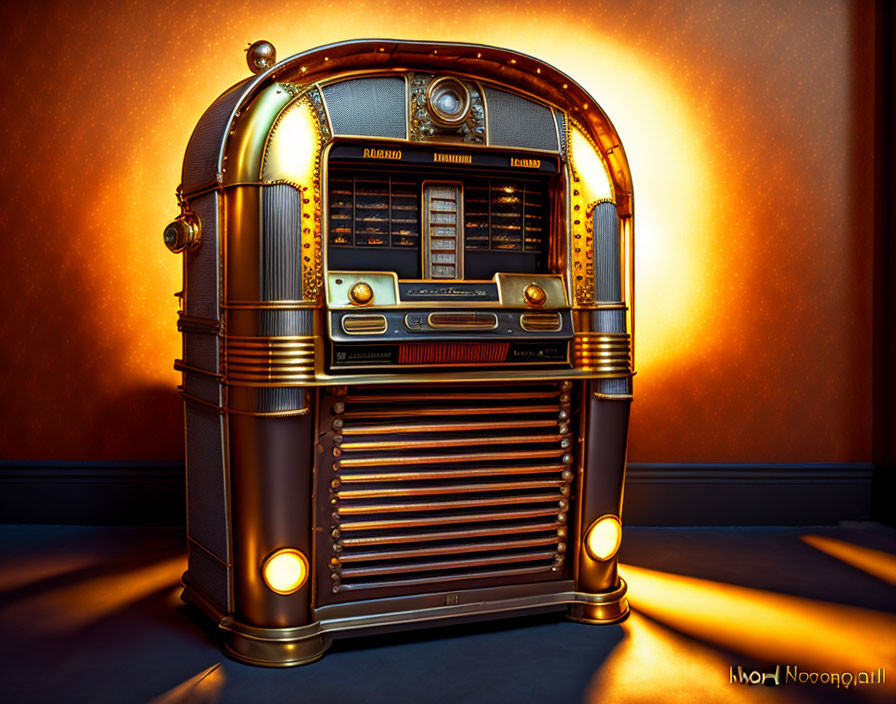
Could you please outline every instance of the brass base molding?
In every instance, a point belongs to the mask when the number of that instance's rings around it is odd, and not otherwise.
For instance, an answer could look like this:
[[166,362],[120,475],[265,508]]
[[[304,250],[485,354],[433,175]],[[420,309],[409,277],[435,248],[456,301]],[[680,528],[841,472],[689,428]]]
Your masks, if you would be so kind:
[[624,580],[620,578],[618,587],[613,591],[601,594],[586,595],[582,594],[581,597],[589,597],[588,601],[581,601],[570,605],[568,612],[568,619],[579,623],[594,625],[606,625],[620,622],[626,619],[630,612],[630,607],[626,596],[627,586]]
[[292,628],[256,628],[240,623],[211,603],[190,586],[189,576],[185,575],[182,599],[201,610],[225,632],[225,649],[230,656],[248,664],[272,667],[289,667],[311,663],[322,657],[335,638],[376,634],[416,628],[476,622],[485,619],[529,615],[568,610],[570,619],[589,624],[611,624],[623,620],[629,613],[625,582],[620,579],[618,587],[610,592],[591,594],[574,591],[572,580],[537,584],[526,584],[368,600],[327,606],[313,610],[314,623]]

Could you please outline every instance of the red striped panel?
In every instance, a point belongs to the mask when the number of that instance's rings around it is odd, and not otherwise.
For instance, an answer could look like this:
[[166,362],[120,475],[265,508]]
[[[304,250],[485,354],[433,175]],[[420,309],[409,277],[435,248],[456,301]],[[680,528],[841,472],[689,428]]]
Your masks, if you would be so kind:
[[504,362],[509,349],[509,343],[485,343],[463,342],[461,343],[428,343],[400,344],[399,349],[399,364],[422,364],[445,363],[478,362]]

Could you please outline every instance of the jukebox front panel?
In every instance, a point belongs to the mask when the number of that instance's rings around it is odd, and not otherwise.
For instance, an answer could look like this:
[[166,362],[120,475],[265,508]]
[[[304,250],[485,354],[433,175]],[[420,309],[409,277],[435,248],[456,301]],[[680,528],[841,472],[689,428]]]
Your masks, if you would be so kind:
[[320,408],[317,490],[318,523],[317,566],[318,604],[432,591],[561,579],[570,574],[565,558],[574,463],[570,410],[573,402],[571,382],[535,383],[507,385],[394,386],[338,387],[322,394]]
[[571,79],[533,58],[500,49],[470,45],[362,41],[324,47],[275,64],[271,45],[260,41],[247,54],[256,76],[227,91],[202,117],[188,145],[179,197],[182,213],[165,231],[166,244],[186,257],[180,321],[187,446],[189,560],[183,597],[219,623],[233,657],[261,665],[293,665],[319,658],[334,636],[561,608],[582,623],[609,623],[625,617],[628,607],[616,567],[632,373],[632,205],[630,175],[618,137],[602,110]]

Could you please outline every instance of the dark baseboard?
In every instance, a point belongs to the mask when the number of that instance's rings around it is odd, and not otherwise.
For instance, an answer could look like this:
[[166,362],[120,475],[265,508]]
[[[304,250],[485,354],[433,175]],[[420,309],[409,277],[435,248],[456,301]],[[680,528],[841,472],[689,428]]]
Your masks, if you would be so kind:
[[638,464],[630,463],[627,470],[623,514],[624,524],[651,526],[718,525],[808,525],[835,524],[843,520],[869,520],[872,494],[872,464],[860,464]]
[[[872,495],[872,466],[868,464],[776,464],[772,465],[630,464],[627,473],[624,506],[624,522],[628,525],[678,526],[689,525],[791,525],[832,524],[846,520],[868,520]],[[0,462],[0,523],[123,525],[183,525],[185,514],[183,463],[121,462],[90,463],[84,462],[6,462]]]
[[39,524],[122,525],[184,525],[186,513],[184,463],[179,462],[17,462],[0,461],[0,523]]

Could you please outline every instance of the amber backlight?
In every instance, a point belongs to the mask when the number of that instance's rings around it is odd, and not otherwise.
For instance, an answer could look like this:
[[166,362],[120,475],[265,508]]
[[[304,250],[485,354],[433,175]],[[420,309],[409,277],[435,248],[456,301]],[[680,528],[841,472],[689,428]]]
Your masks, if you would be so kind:
[[201,114],[222,91],[248,76],[243,48],[263,37],[275,43],[281,57],[329,42],[364,36],[474,42],[503,46],[538,57],[574,77],[593,95],[615,124],[628,155],[635,187],[637,364],[629,459],[635,462],[866,461],[870,459],[871,295],[872,92],[864,89],[873,74],[871,4],[774,2],[743,8],[737,3],[489,3],[478,5],[299,3],[189,5],[169,0],[137,7],[111,2],[5,5],[0,12],[4,35],[0,48],[7,74],[0,102],[2,289],[0,372],[0,457],[25,460],[183,460],[182,413],[173,362],[180,354],[174,293],[181,288],[181,260],[162,245],[162,230],[178,213],[174,196],[186,143]]

